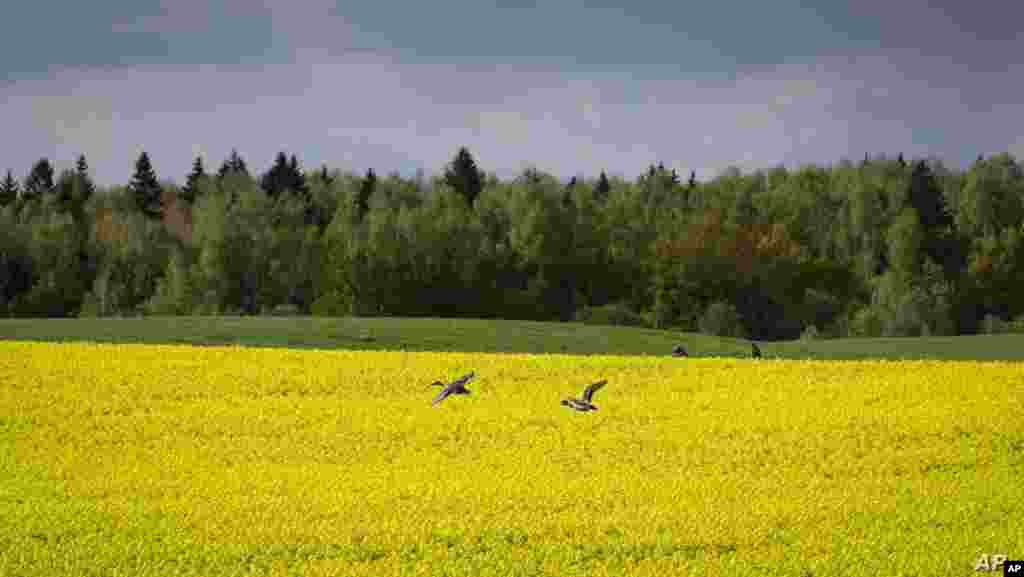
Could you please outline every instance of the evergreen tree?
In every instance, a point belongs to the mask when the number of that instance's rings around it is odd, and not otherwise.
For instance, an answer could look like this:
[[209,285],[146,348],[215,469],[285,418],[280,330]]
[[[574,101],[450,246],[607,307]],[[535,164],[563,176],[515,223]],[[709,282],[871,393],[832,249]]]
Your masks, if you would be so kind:
[[334,179],[329,173],[327,166],[323,164],[320,173],[320,178],[326,187],[330,187],[333,183]]
[[85,193],[83,180],[79,175],[77,171],[69,170],[63,170],[57,181],[55,188],[55,202],[56,210],[61,213],[72,213],[77,216],[84,202]]
[[147,217],[153,219],[161,218],[163,210],[163,202],[161,196],[161,188],[151,164],[148,154],[144,150],[137,160],[135,166],[135,173],[129,187],[135,199],[137,208]]
[[950,227],[953,223],[952,215],[948,209],[946,201],[931,169],[924,160],[917,162],[912,171],[907,194],[907,202],[916,209],[926,234]]
[[370,168],[359,189],[356,200],[356,215],[359,222],[361,222],[369,210],[369,202],[370,198],[375,191],[377,178],[372,168]]
[[444,181],[464,198],[468,206],[472,207],[483,188],[483,172],[477,168],[474,158],[466,147],[460,147],[450,166],[446,167]]
[[309,189],[306,183],[305,177],[303,173],[299,168],[296,156],[293,154],[290,158],[288,166],[288,180],[287,189],[292,191],[296,195],[309,202]]
[[577,183],[577,179],[574,175],[563,191],[562,202],[563,208],[568,208],[572,206],[573,202],[573,190]]
[[233,148],[229,156],[222,164],[218,172],[218,179],[222,179],[230,173],[245,175],[249,174],[245,161],[241,158],[236,149]]
[[947,206],[946,200],[931,169],[924,160],[916,162],[911,175],[906,199],[908,204],[916,210],[924,235],[922,256],[927,255],[932,261],[941,266],[945,279],[951,283],[955,283],[961,271],[966,265],[969,242],[954,229],[954,219]]
[[651,176],[658,175],[661,177],[664,187],[668,189],[680,183],[680,179],[675,168],[669,173],[664,166],[663,162],[659,162],[656,171],[651,173]]
[[595,197],[600,200],[606,200],[610,192],[611,186],[604,170],[602,170],[599,176],[598,182],[595,186]]
[[285,190],[290,186],[290,169],[286,154],[282,151],[277,154],[273,165],[263,176],[260,180],[260,186],[269,197],[275,199]]
[[283,191],[288,191],[308,202],[310,200],[309,189],[305,181],[305,177],[299,168],[295,154],[290,157],[290,160],[283,151],[277,154],[274,164],[260,180],[260,185],[269,197],[277,199]]
[[186,184],[181,190],[179,196],[183,200],[190,205],[194,203],[199,194],[199,183],[202,178],[206,176],[201,156],[197,156],[194,161],[192,170],[186,179]]
[[88,165],[84,156],[80,154],[76,162],[75,170],[63,170],[54,187],[55,197],[53,201],[58,212],[63,213],[70,213],[78,220],[81,216],[81,211],[84,205],[96,190],[88,173]]
[[8,170],[4,179],[0,184],[0,209],[15,202],[17,199],[19,191],[19,186],[17,181],[12,175],[11,170]]
[[85,158],[84,154],[80,154],[76,162],[76,175],[82,188],[83,197],[82,200],[83,203],[89,199],[95,192],[95,185],[89,175],[87,162]]
[[23,190],[22,197],[24,203],[42,200],[43,196],[53,192],[55,186],[54,181],[54,169],[48,160],[44,157],[35,163],[30,173],[25,182]]

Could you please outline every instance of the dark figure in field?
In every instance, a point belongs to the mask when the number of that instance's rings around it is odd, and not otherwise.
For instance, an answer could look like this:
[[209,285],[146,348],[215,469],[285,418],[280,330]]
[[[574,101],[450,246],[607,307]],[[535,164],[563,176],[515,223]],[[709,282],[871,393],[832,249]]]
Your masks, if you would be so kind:
[[673,348],[672,355],[674,357],[689,357],[688,353],[685,348],[681,345],[677,345]]
[[435,381],[431,386],[444,386],[442,390],[433,401],[432,405],[436,405],[452,394],[467,395],[471,392],[464,386],[475,377],[475,372],[471,372],[445,386],[441,381]]
[[581,398],[570,398],[561,401],[561,405],[570,407],[577,411],[582,412],[593,411],[599,408],[591,402],[595,392],[607,384],[607,380],[602,380],[588,386],[585,390]]
[[752,357],[755,358],[761,358],[762,354],[760,349],[756,343],[753,342],[751,343],[752,347]]

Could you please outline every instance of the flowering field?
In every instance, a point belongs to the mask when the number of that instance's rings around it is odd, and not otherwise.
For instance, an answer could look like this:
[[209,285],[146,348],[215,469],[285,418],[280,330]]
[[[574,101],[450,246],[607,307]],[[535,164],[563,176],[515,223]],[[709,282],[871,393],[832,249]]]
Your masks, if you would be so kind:
[[[0,575],[799,575],[971,575],[980,553],[1024,556],[1024,365],[1020,363],[923,362],[846,362],[591,356],[326,351],[211,347],[31,343],[8,341],[0,344]],[[470,396],[453,396],[433,408],[434,379],[450,380],[473,369]],[[597,412],[580,414],[558,404],[600,378],[609,384],[594,396]]]

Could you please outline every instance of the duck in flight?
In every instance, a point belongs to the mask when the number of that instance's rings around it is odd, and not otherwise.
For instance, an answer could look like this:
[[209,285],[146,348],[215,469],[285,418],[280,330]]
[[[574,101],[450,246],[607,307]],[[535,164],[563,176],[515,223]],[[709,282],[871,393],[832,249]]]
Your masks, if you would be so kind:
[[581,398],[570,398],[561,401],[561,405],[569,407],[577,411],[582,412],[593,411],[599,408],[591,402],[595,392],[606,385],[607,380],[601,380],[590,385],[585,389]]
[[439,381],[432,382],[431,386],[443,386],[442,390],[433,400],[432,405],[436,405],[452,394],[468,395],[471,392],[464,386],[475,377],[475,372],[471,372],[446,385]]

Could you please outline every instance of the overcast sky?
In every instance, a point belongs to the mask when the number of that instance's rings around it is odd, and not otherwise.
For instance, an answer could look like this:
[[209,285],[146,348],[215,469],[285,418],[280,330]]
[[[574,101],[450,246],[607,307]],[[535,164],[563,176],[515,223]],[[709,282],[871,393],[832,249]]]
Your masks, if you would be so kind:
[[507,178],[531,165],[564,178],[606,171],[632,179],[654,161],[707,179],[731,164],[745,169],[862,159],[865,153],[937,157],[959,167],[980,155],[1009,151],[1024,159],[1024,2],[1004,0],[739,1],[469,0],[338,2],[327,0],[102,0],[96,3],[35,0],[6,6],[0,47],[0,167],[23,177],[41,156],[67,168],[84,152],[99,183],[127,183],[140,150],[149,152],[159,177],[181,182],[197,154],[214,170],[235,146],[253,171],[264,172],[279,149],[296,154],[306,169],[326,165],[341,169],[438,173],[460,145],[469,146],[482,168]]

